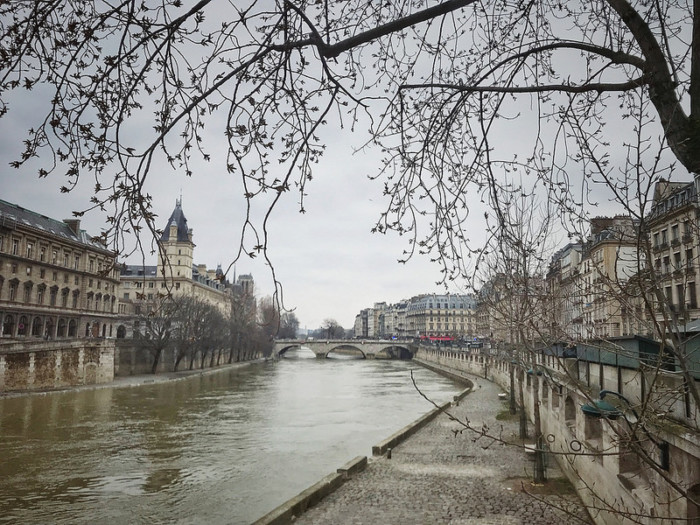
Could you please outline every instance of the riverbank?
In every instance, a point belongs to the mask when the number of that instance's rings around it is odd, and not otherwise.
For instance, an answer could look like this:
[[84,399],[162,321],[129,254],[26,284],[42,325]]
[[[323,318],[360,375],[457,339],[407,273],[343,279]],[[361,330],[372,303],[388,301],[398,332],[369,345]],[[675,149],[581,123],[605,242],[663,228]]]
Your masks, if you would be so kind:
[[192,370],[186,370],[175,372],[170,372],[155,374],[146,374],[127,376],[115,376],[113,382],[95,384],[79,385],[33,391],[20,391],[0,392],[0,399],[30,396],[42,396],[55,393],[68,392],[114,388],[130,388],[153,384],[185,380],[197,376],[202,376],[219,373],[223,371],[259,363],[266,362],[265,358],[222,365],[216,367]]
[[[532,485],[532,460],[518,437],[518,421],[508,414],[497,385],[477,376],[463,375],[473,381],[473,389],[464,400],[452,405],[405,440],[392,446],[390,453],[370,459],[365,467],[334,487],[315,505],[296,517],[293,523],[316,525],[331,523],[385,523],[422,524],[429,523],[528,524],[591,523],[584,507],[551,458],[548,462],[548,483],[542,486]],[[272,513],[258,523],[289,523],[289,516],[274,519]],[[484,429],[483,434],[469,431],[449,417],[469,422],[473,428]],[[486,434],[495,435],[508,444],[489,438]]]

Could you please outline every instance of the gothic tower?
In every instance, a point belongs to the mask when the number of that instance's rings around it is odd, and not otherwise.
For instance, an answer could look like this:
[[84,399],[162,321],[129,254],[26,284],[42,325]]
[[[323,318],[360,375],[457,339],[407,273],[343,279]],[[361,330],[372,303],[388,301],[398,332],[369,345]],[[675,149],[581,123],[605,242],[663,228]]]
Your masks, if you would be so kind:
[[175,208],[170,217],[159,241],[160,247],[158,258],[158,269],[159,275],[164,275],[169,279],[176,279],[181,278],[192,279],[193,255],[194,244],[192,240],[193,230],[187,227],[187,221],[182,210],[181,199],[177,199]]

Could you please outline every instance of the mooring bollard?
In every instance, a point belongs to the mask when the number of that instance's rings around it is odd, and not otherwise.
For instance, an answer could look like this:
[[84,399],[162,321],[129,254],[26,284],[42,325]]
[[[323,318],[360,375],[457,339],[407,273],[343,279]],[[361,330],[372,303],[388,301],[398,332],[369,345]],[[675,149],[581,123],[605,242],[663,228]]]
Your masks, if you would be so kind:
[[389,448],[387,450],[387,459],[391,459],[392,457],[392,450],[393,449]]

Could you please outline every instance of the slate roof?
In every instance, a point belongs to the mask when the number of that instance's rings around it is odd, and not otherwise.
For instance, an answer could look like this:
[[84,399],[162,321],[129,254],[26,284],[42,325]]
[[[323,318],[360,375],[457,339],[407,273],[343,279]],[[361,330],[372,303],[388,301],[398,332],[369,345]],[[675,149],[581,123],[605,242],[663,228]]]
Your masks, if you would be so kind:
[[160,240],[163,241],[170,241],[170,226],[174,223],[177,227],[177,242],[189,242],[189,229],[187,225],[187,221],[182,210],[181,200],[177,198],[175,208],[167,222]]
[[15,204],[0,200],[0,228],[4,227],[12,229],[22,226],[34,229],[47,235],[52,235],[58,238],[88,246],[93,249],[104,251],[110,251],[101,243],[93,240],[84,230],[79,230],[77,234],[65,222],[56,220],[24,208]]
[[126,264],[121,267],[120,275],[123,276],[153,277],[158,277],[158,267],[154,265],[150,266],[134,265],[126,265]]

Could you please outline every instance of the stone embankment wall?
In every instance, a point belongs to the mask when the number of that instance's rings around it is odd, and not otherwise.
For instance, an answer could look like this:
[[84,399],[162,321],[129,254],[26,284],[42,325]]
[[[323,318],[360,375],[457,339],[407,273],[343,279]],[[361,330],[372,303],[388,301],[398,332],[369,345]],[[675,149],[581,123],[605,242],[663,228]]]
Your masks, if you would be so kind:
[[[540,356],[536,367],[543,375],[528,374],[509,360],[498,359],[493,356],[422,348],[415,357],[417,361],[457,374],[467,373],[490,379],[509,393],[512,373],[516,400],[522,385],[527,415],[533,421],[535,392],[539,400],[542,428],[549,451],[575,487],[596,523],[610,525],[629,523],[633,515],[635,523],[671,523],[700,518],[700,509],[672,487],[673,483],[700,499],[700,446],[698,433],[691,430],[690,421],[697,421],[698,410],[686,396],[664,397],[658,385],[668,385],[668,392],[677,392],[677,378],[670,376],[654,381],[657,390],[651,390],[643,370],[623,368],[549,356]],[[668,444],[668,470],[662,468],[661,449],[649,438],[640,444],[655,464],[651,466],[634,453],[624,439],[632,422],[623,417],[614,420],[585,417],[580,406],[593,402],[603,387],[622,393],[636,405],[643,399],[666,399],[663,409],[668,416],[664,424],[648,429],[658,444]],[[638,435],[645,436],[638,428]]]
[[[115,358],[114,375],[120,377],[149,374],[152,372],[153,356],[151,352],[131,339],[117,340]],[[220,366],[229,363],[230,356],[227,350],[208,352],[203,358],[199,352],[194,356],[193,369],[205,369]],[[157,373],[174,372],[176,353],[174,349],[167,349],[162,352],[157,369]],[[261,352],[249,352],[244,355],[234,354],[232,362],[262,358]],[[188,370],[190,366],[190,356],[185,356],[178,365],[178,371]]]
[[106,383],[112,382],[114,378],[114,340],[98,339],[76,339],[61,341],[41,341],[3,342],[0,346],[0,392],[47,390],[72,386]]

